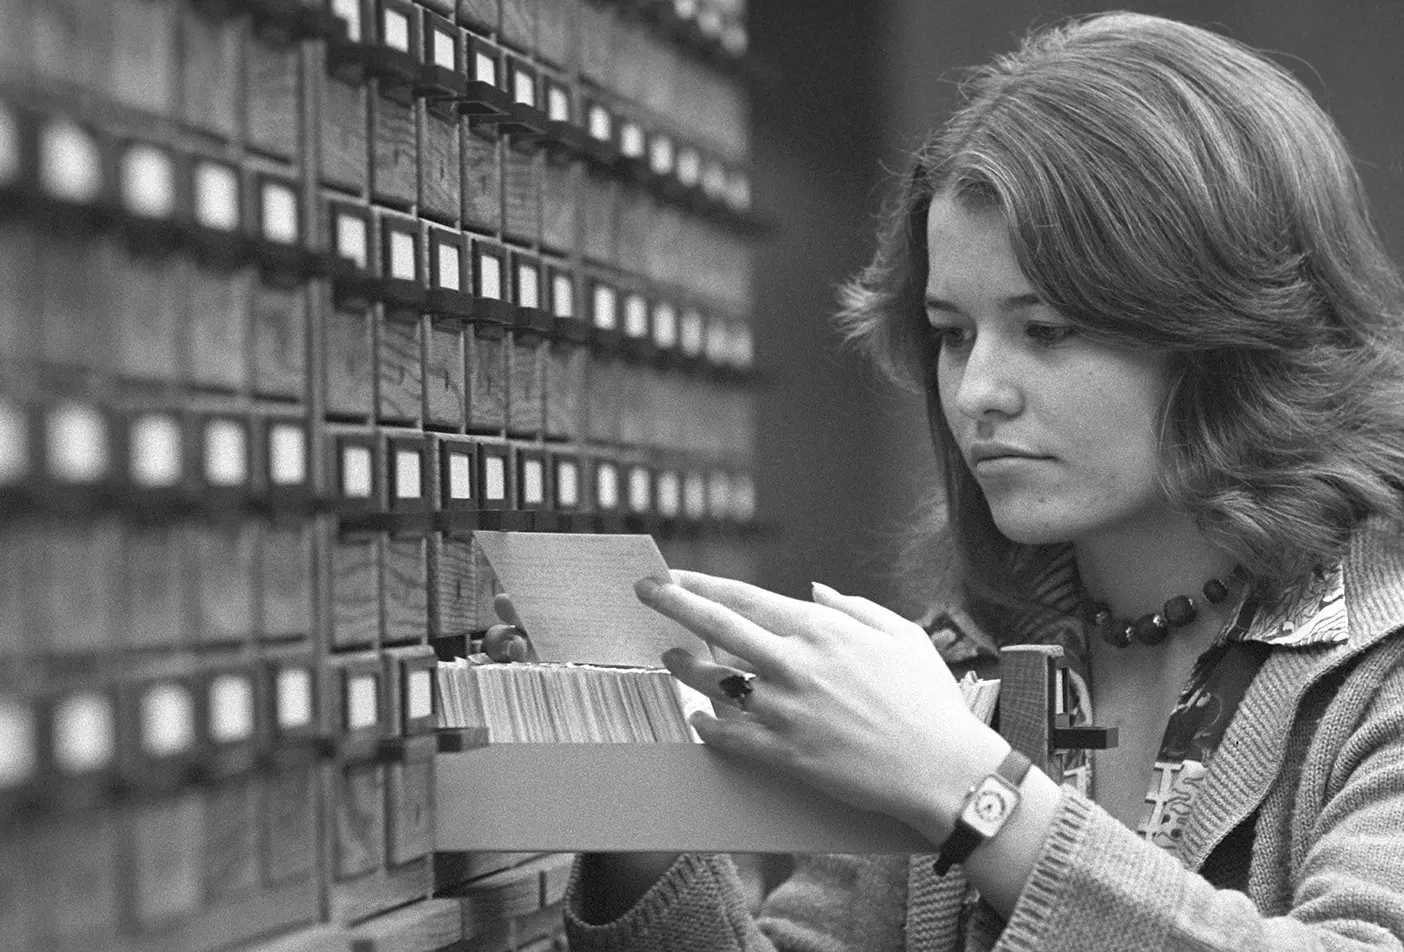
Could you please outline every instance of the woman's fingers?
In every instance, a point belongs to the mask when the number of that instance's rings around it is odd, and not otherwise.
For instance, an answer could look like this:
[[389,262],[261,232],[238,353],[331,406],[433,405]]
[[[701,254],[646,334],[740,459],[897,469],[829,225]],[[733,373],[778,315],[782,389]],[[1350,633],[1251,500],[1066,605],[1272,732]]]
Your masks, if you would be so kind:
[[838,610],[870,627],[892,634],[916,635],[925,638],[925,633],[916,623],[863,597],[844,595],[828,586],[815,582],[812,586],[814,603]]
[[663,584],[652,578],[644,578],[635,583],[636,593],[641,602],[686,627],[709,644],[720,647],[745,662],[755,670],[764,673],[781,673],[783,669],[781,638],[723,604],[688,590],[677,584]]
[[482,651],[494,662],[522,662],[536,660],[535,652],[526,633],[519,628],[511,625],[504,624],[491,626],[484,634],[482,641]]
[[811,619],[812,605],[744,582],[683,570],[673,570],[672,575],[676,584],[687,591],[724,606],[767,630],[783,635],[795,634],[804,630]]

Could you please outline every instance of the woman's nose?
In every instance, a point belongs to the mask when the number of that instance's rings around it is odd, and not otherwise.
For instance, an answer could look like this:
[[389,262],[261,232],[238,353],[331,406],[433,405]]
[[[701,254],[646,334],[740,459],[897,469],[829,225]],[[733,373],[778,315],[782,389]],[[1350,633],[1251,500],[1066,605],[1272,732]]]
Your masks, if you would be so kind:
[[973,421],[989,415],[1014,416],[1023,408],[1023,397],[1020,369],[1016,358],[987,335],[975,340],[959,372],[959,380],[955,388],[955,403],[958,410]]

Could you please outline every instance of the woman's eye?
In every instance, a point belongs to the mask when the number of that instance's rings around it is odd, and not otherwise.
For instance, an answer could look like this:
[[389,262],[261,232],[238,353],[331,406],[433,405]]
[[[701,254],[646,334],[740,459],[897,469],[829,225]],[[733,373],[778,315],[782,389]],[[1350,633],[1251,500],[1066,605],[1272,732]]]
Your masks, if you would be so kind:
[[1069,325],[1031,324],[1027,327],[1027,335],[1042,346],[1054,346],[1064,342],[1076,333],[1076,329]]
[[968,343],[967,331],[963,328],[951,326],[938,326],[932,325],[930,333],[930,340],[941,349],[956,348]]

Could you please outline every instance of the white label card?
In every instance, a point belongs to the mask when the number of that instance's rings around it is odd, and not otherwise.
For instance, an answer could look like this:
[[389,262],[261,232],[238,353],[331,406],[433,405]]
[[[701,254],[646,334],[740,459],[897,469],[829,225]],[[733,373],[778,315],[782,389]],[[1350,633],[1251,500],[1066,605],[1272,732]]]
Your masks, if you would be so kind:
[[612,118],[609,112],[602,106],[595,104],[590,107],[589,118],[589,131],[592,137],[602,141],[609,141],[612,137]]
[[18,123],[13,113],[4,104],[0,104],[0,183],[8,184],[18,178],[21,168],[20,136]]
[[544,467],[542,460],[532,458],[523,459],[522,470],[522,499],[524,506],[540,506],[545,502]]
[[666,517],[672,517],[677,515],[680,508],[681,493],[679,479],[675,472],[668,471],[660,474],[657,481],[659,513]]
[[159,149],[145,145],[134,145],[123,155],[121,167],[122,200],[127,209],[136,215],[154,219],[167,218],[173,214],[175,206],[175,187],[173,166],[169,155]]
[[178,420],[167,414],[150,414],[138,418],[132,425],[130,433],[130,472],[133,483],[142,488],[166,488],[178,484],[182,475],[182,431]]
[[632,338],[649,338],[649,321],[647,301],[639,294],[631,294],[626,298],[625,309],[625,323],[624,330],[626,335]]
[[708,494],[711,514],[719,519],[731,515],[731,483],[730,476],[724,471],[716,471],[711,474],[709,481]]
[[338,256],[353,261],[359,269],[365,270],[368,266],[368,230],[366,221],[358,216],[344,213],[339,213],[336,220],[336,240]]
[[651,140],[650,153],[650,161],[651,169],[657,174],[663,175],[668,174],[673,170],[674,153],[672,140],[662,135],[657,135]]
[[240,486],[248,481],[248,459],[246,430],[233,420],[214,420],[207,423],[205,433],[205,478],[213,486]]
[[690,186],[695,185],[699,179],[701,162],[699,154],[690,148],[679,153],[677,164],[677,177],[684,184]]
[[151,687],[144,696],[142,706],[142,728],[143,746],[148,754],[159,757],[177,754],[190,748],[194,740],[194,715],[192,697],[185,687],[174,684],[164,684]]
[[478,295],[484,298],[498,300],[502,299],[502,263],[496,255],[485,252],[478,256]]
[[702,354],[705,344],[705,322],[699,311],[688,311],[683,314],[681,326],[681,346],[684,353],[690,356],[697,356]]
[[435,64],[450,71],[455,71],[457,67],[456,48],[456,37],[439,29],[435,29],[433,36],[433,59]]
[[572,508],[579,505],[579,464],[573,460],[557,460],[555,469],[556,483],[556,494],[559,505],[568,508]]
[[422,497],[422,488],[421,483],[422,475],[421,454],[417,449],[395,449],[395,494],[397,499],[418,499]]
[[24,478],[29,470],[30,442],[26,414],[19,408],[0,397],[0,485],[14,483]]
[[449,495],[452,500],[472,500],[471,466],[472,460],[470,455],[466,453],[449,453]]
[[216,743],[235,743],[252,737],[254,725],[252,684],[248,677],[237,675],[220,675],[211,682],[209,700],[210,736]]
[[632,158],[642,158],[646,151],[645,137],[642,128],[636,123],[630,122],[623,126],[621,134],[621,150],[625,156]]
[[408,671],[407,679],[408,683],[407,714],[410,719],[418,719],[433,716],[433,671],[426,669]]
[[498,82],[497,73],[498,64],[496,59],[481,51],[476,51],[474,58],[474,78],[490,85],[496,86]]
[[603,284],[595,284],[593,291],[593,315],[594,325],[603,329],[613,329],[617,327],[617,298],[615,290],[610,286]]
[[671,304],[663,302],[655,305],[653,320],[653,338],[656,345],[661,348],[668,349],[676,346],[678,337],[677,312],[675,307]]
[[517,68],[513,73],[513,91],[514,97],[517,102],[534,108],[537,100],[535,78],[530,72]]
[[296,729],[310,725],[313,717],[312,676],[310,669],[303,667],[289,667],[279,671],[276,679],[277,711],[278,727],[284,730]]
[[447,242],[438,242],[434,245],[436,249],[438,274],[437,278],[439,287],[445,288],[455,291],[461,291],[461,250],[457,245]]
[[37,759],[34,714],[30,706],[10,698],[0,698],[0,790],[14,787],[30,779],[37,770]]
[[407,53],[411,51],[410,24],[408,17],[401,11],[386,6],[382,14],[382,44],[399,51]]
[[54,758],[57,766],[66,773],[76,774],[103,768],[112,762],[115,751],[115,725],[112,705],[108,699],[98,694],[81,693],[66,698],[55,707],[53,715]]
[[684,506],[686,514],[691,518],[698,519],[705,515],[707,507],[705,478],[699,473],[688,473],[685,478],[684,485]]
[[613,464],[602,464],[597,467],[596,474],[596,502],[600,509],[607,510],[612,510],[618,507],[620,499],[619,488],[619,475],[617,467]]
[[552,277],[552,312],[555,317],[574,317],[574,283],[568,274],[558,273]]
[[518,263],[517,270],[517,298],[516,303],[521,307],[538,309],[540,305],[539,282],[539,271],[536,266],[526,263]]
[[205,227],[222,231],[234,231],[238,229],[240,220],[239,201],[239,180],[236,172],[230,167],[205,161],[197,166],[194,177],[195,191],[195,210],[197,223]]
[[342,447],[341,462],[342,495],[349,499],[369,499],[373,492],[373,456],[370,448],[362,445],[350,445]]
[[555,84],[548,86],[547,99],[548,118],[554,121],[569,122],[571,118],[570,98],[567,90]]
[[97,481],[107,474],[109,466],[107,428],[105,420],[94,408],[81,404],[71,403],[57,406],[49,416],[48,462],[51,473],[59,479],[74,483],[89,483]]
[[396,280],[411,281],[417,280],[417,260],[415,236],[410,233],[391,229],[389,239],[390,276]]
[[504,501],[506,497],[506,459],[496,455],[485,455],[483,459],[485,483],[483,490],[484,498],[490,501]]
[[639,512],[644,512],[648,510],[650,505],[650,475],[646,468],[640,466],[631,468],[629,475],[629,504],[632,511]]
[[355,731],[374,727],[379,721],[378,679],[372,675],[359,675],[350,677],[347,686],[346,726],[348,730]]
[[307,436],[303,427],[297,424],[276,422],[271,425],[269,433],[269,480],[276,486],[300,486],[307,482]]
[[297,202],[297,195],[293,188],[282,183],[265,182],[262,191],[262,213],[263,235],[267,240],[284,244],[295,244],[300,240]]
[[88,132],[76,124],[65,119],[57,119],[46,125],[41,137],[40,177],[45,190],[56,197],[73,202],[92,202],[102,191],[102,160],[97,144]]
[[331,0],[333,14],[339,17],[347,23],[348,31],[348,39],[353,42],[359,42],[362,37],[361,0]]

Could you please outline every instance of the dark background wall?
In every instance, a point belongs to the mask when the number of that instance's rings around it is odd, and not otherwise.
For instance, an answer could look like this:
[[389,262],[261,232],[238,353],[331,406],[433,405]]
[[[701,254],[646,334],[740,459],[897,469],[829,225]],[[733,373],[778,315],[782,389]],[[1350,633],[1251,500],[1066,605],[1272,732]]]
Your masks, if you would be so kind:
[[1133,0],[1129,2],[1050,2],[1046,0],[751,0],[752,47],[762,68],[753,96],[758,203],[781,227],[760,255],[757,278],[759,363],[772,382],[758,403],[760,515],[777,530],[765,540],[759,578],[767,587],[803,598],[814,579],[913,611],[917,606],[899,601],[890,584],[891,541],[919,496],[933,488],[934,470],[919,401],[883,383],[852,356],[839,354],[829,320],[837,283],[860,268],[871,252],[873,227],[883,191],[923,132],[947,115],[956,101],[958,71],[1014,46],[1028,29],[1074,14],[1121,8],[1159,14],[1210,27],[1265,51],[1293,71],[1335,118],[1354,153],[1387,244],[1398,261],[1404,254],[1404,55],[1404,3],[1399,0]]

